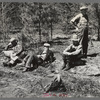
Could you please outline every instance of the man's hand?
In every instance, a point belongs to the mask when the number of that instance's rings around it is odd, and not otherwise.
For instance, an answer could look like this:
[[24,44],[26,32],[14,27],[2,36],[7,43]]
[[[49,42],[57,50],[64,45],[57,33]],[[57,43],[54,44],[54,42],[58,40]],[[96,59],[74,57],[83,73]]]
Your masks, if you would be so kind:
[[40,56],[42,55],[37,55],[38,58],[42,57]]
[[13,56],[14,58],[16,55],[16,53],[14,53]]
[[72,55],[72,53],[68,52],[63,52],[64,55]]
[[76,31],[79,31],[78,27],[76,27]]

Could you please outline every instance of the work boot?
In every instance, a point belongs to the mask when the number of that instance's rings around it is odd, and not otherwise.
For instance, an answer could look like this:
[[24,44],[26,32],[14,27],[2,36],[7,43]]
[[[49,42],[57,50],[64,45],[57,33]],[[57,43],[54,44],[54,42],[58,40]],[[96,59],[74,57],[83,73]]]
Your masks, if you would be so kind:
[[63,59],[62,70],[66,68],[66,59]]
[[26,72],[30,70],[28,68],[24,68],[22,72]]
[[31,67],[29,66],[25,66],[25,69],[24,67],[23,72],[25,72],[30,71]]
[[25,66],[25,61],[23,61],[23,62],[18,64],[18,66]]
[[84,55],[84,58],[87,58],[87,55]]
[[66,68],[66,63],[64,62],[63,61],[62,70]]
[[6,67],[13,67],[14,64],[13,64],[9,62],[8,63],[4,62],[3,61],[3,66]]
[[83,58],[87,58],[87,54],[85,54],[84,53]]
[[64,70],[65,71],[69,70],[71,67],[70,62],[67,62],[66,67]]
[[8,63],[4,62],[3,61],[3,66],[6,67],[8,66]]

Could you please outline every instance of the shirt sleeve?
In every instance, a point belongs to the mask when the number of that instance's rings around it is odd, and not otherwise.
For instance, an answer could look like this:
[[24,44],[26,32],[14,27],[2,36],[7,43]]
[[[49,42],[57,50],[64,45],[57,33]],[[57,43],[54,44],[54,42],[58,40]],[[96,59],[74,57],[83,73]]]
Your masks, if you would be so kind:
[[15,49],[13,49],[15,54],[18,55],[23,51],[21,50],[23,50],[21,45],[17,45],[17,46],[13,48]]
[[81,14],[76,15],[73,19],[72,17],[72,20],[69,22],[74,22],[80,18],[81,16]]
[[48,54],[43,54],[40,56],[44,61],[46,59],[47,55]]
[[71,45],[67,47],[63,52],[63,54],[67,53],[65,54],[69,53],[70,49],[71,49],[72,45]]
[[44,50],[40,56],[44,61],[47,57],[48,52],[45,50]]

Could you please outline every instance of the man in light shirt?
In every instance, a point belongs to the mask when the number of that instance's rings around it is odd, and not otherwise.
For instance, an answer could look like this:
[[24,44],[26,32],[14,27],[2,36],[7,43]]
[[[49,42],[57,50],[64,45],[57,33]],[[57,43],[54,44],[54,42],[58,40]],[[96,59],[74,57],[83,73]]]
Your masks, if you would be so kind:
[[6,62],[3,62],[4,66],[9,66],[10,67],[14,65],[18,60],[19,62],[19,57],[23,51],[23,50],[22,46],[18,44],[18,40],[14,38],[12,38],[11,37],[10,42],[7,46],[3,52],[5,56],[9,58],[10,59]]
[[63,52],[63,68],[61,69],[68,70],[71,68],[72,63],[78,61],[82,56],[82,46],[83,45],[79,44],[79,40],[76,34],[74,34],[72,38],[72,44],[67,47]]
[[82,48],[83,52],[82,50],[84,57],[85,58],[87,58],[87,54],[88,44],[88,23],[89,21],[87,13],[88,8],[85,6],[84,6],[80,8],[81,13],[77,15],[70,21],[74,26],[76,29],[77,33],[75,33],[79,36],[77,37],[81,40],[79,40],[80,44],[82,44]]

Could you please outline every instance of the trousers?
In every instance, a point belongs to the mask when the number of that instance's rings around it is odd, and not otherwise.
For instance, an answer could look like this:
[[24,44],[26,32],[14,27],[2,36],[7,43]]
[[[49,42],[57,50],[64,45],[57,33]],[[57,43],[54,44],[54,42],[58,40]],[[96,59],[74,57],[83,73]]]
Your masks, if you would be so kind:
[[42,59],[37,57],[37,55],[32,52],[30,52],[24,59],[25,64],[26,62],[25,67],[27,68],[31,68],[32,67],[37,68],[39,64],[43,62],[43,60]]
[[88,27],[85,27],[82,32],[82,35],[80,39],[80,43],[82,46],[82,51],[84,55],[87,55],[88,47]]
[[79,58],[80,60],[83,55],[81,54],[77,54],[79,55],[74,55],[66,56],[68,55],[63,55],[63,59],[64,63],[70,62],[74,62],[79,60]]

